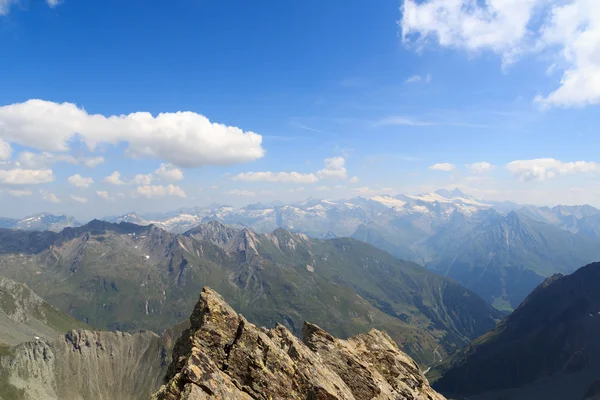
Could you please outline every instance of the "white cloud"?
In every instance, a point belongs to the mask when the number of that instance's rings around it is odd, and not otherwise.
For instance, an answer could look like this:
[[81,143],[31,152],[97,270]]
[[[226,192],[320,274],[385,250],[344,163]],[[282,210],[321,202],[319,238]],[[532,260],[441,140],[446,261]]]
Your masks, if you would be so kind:
[[560,49],[558,55],[566,66],[558,89],[546,96],[537,96],[535,100],[545,107],[558,106],[581,106],[600,103],[600,38],[600,8],[597,0],[576,0],[565,4],[557,5],[552,10],[551,15],[541,29],[541,40],[537,43],[539,47]]
[[47,0],[47,3],[49,7],[53,8],[62,3],[62,0]]
[[239,174],[232,177],[233,180],[254,182],[259,181],[293,183],[301,183],[308,184],[317,182],[319,178],[315,175],[311,173],[309,174],[304,174],[296,172],[249,172]]
[[184,176],[182,170],[170,164],[166,164],[162,163],[155,173],[158,179],[170,181],[179,181],[183,180]]
[[256,195],[254,192],[246,190],[234,189],[224,193],[226,194],[236,196],[240,196],[251,197]]
[[97,196],[107,201],[113,201],[117,198],[115,197],[121,197],[125,196],[121,193],[116,194],[118,195],[112,196],[106,191],[96,191]]
[[170,184],[166,186],[160,185],[149,185],[141,186],[137,187],[137,193],[150,198],[154,197],[175,196],[185,198],[186,196],[185,192],[178,186]]
[[96,194],[100,197],[106,200],[110,200],[111,198],[107,191],[96,191]]
[[116,185],[123,185],[126,183],[120,179],[121,175],[119,171],[114,171],[112,174],[104,178],[104,182],[109,184]]
[[28,190],[8,190],[8,192],[11,196],[16,197],[23,197],[32,195],[32,192]]
[[9,143],[1,139],[0,140],[0,160],[10,160],[12,156],[12,148]]
[[46,168],[58,162],[63,162],[77,165],[82,164],[90,168],[96,167],[105,161],[104,157],[100,156],[88,157],[78,157],[68,154],[57,154],[49,152],[45,152],[35,153],[27,151],[24,151],[18,154],[17,160],[19,164],[24,167],[33,169]]
[[414,39],[420,49],[432,40],[445,47],[475,52],[489,50],[500,55],[505,66],[516,61],[523,54],[529,52],[540,53],[551,62],[552,69],[562,68],[564,72],[558,88],[550,94],[537,96],[536,101],[545,107],[560,106],[581,106],[600,103],[600,43],[600,11],[597,0],[484,0],[480,1],[466,0],[405,0],[401,22],[403,42],[408,43]]
[[297,193],[304,192],[305,188],[303,187],[299,187],[301,188],[292,189],[288,189],[287,192],[290,193]]
[[332,157],[324,160],[325,168],[317,172],[318,178],[323,179],[347,179],[347,171],[345,167],[345,159],[342,157]]
[[352,183],[357,183],[359,182],[359,178],[357,176],[353,176],[349,181],[349,183],[354,184]]
[[74,186],[80,188],[87,188],[93,184],[94,180],[91,178],[87,177],[83,177],[79,174],[78,174],[71,176],[67,179],[68,183],[69,183]]
[[132,184],[139,185],[149,185],[152,183],[153,179],[154,178],[152,174],[136,174],[134,178],[130,183]]
[[100,156],[94,156],[96,157],[81,158],[80,160],[85,166],[89,168],[93,168],[105,162],[105,161],[104,157]]
[[423,77],[419,75],[413,75],[408,78],[406,78],[408,79],[404,82],[409,84],[412,83],[417,83],[421,82],[430,83],[432,80],[432,76],[429,74],[428,74]]
[[436,164],[429,166],[428,169],[433,170],[444,171],[448,172],[452,171],[457,167],[453,164],[449,163],[436,163]]
[[495,167],[491,163],[483,161],[484,162],[478,162],[470,164],[465,165],[472,173],[476,173],[479,174],[487,172],[493,169]]
[[17,185],[38,184],[48,183],[55,180],[52,170],[48,169],[44,170],[34,170],[15,168],[16,169],[0,170],[0,183]]
[[551,158],[545,158],[543,159],[517,160],[507,164],[506,168],[524,181],[531,181],[535,180],[542,181],[553,178],[557,176],[575,173],[592,173],[600,170],[600,164],[593,162],[580,161],[570,162],[564,162]]
[[87,203],[88,200],[85,198],[73,195],[70,195],[70,197],[73,201],[84,204]]
[[316,190],[319,191],[329,191],[330,189],[330,187],[326,186],[320,186],[319,188],[318,186]]
[[75,137],[79,138],[93,151],[99,143],[117,144],[123,142],[128,144],[127,152],[132,156],[161,159],[182,167],[196,167],[206,165],[227,165],[252,161],[263,157],[265,152],[262,146],[262,136],[250,131],[245,132],[236,127],[211,122],[205,116],[192,112],[162,113],[154,116],[146,112],[139,112],[126,115],[118,115],[106,116],[98,114],[91,114],[71,103],[57,103],[35,99],[24,102],[0,107],[0,138],[12,142],[42,150],[64,152],[69,150],[69,141]]
[[54,194],[51,192],[44,190],[40,190],[40,193],[43,199],[50,202],[55,203],[59,203],[61,202],[59,198]]

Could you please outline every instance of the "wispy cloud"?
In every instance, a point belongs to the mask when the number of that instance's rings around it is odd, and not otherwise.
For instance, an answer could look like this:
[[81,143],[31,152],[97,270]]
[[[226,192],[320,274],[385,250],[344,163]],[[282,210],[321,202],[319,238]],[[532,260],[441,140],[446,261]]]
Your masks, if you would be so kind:
[[449,126],[469,128],[488,128],[490,125],[456,121],[440,121],[422,120],[408,116],[390,116],[377,120],[374,124],[375,127],[382,126],[408,126],[419,127],[442,126]]
[[410,117],[402,116],[391,116],[378,120],[375,124],[375,126],[397,125],[412,126],[434,126],[439,125],[438,123],[426,121],[421,121]]

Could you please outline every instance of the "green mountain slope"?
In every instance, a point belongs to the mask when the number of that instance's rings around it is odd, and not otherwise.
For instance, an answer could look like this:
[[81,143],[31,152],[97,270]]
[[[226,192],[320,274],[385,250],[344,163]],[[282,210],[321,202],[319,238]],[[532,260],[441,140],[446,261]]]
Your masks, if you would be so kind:
[[85,324],[59,311],[41,299],[26,286],[0,276],[0,347],[12,346],[27,341],[51,338],[64,333],[72,329],[86,327]]
[[464,395],[474,399],[485,398],[501,398],[501,394],[512,399],[541,398],[548,399],[581,399],[600,375],[600,292],[597,288],[600,283],[600,262],[582,268],[568,276],[555,275],[544,282],[508,317],[494,329],[446,360],[431,373],[430,378],[435,381],[435,387],[442,392]]
[[20,231],[14,236],[0,231],[0,274],[25,281],[53,305],[75,317],[101,328],[125,330],[147,329],[160,331],[185,318],[191,311],[202,287],[208,285],[221,293],[228,302],[254,323],[271,327],[280,322],[299,335],[304,320],[311,320],[338,336],[346,337],[375,328],[384,329],[418,361],[427,364],[442,357],[493,327],[500,314],[472,293],[452,281],[438,276],[413,263],[401,261],[369,245],[350,239],[316,240],[279,229],[270,234],[260,235],[248,230],[233,229],[215,222],[200,226],[182,235],[175,235],[152,226],[142,227],[126,223],[116,224],[94,221],[86,226],[66,229],[59,234],[47,233],[35,240]]

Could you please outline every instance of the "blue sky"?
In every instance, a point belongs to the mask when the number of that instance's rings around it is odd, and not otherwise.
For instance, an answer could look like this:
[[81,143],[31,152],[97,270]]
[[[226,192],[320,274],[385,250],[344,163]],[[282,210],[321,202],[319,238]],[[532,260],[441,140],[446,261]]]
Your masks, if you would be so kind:
[[0,180],[0,199],[3,216],[21,216],[42,211],[66,213],[85,218],[135,211],[160,211],[215,202],[239,205],[260,201],[296,201],[310,196],[330,198],[418,192],[456,186],[480,198],[531,203],[599,204],[598,173],[600,73],[600,16],[590,0],[540,0],[483,2],[473,10],[466,9],[462,1],[416,1],[308,0],[304,2],[207,0],[77,2],[73,0],[0,0]]

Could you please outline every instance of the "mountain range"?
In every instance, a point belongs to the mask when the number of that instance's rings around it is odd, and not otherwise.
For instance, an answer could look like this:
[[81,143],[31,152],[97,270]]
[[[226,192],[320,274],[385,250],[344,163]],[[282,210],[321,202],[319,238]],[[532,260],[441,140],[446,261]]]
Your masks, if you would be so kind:
[[279,228],[269,234],[259,234],[247,229],[233,228],[214,221],[178,235],[153,226],[140,226],[123,222],[116,224],[100,221],[93,221],[83,226],[65,229],[59,233],[0,230],[0,275],[25,283],[58,309],[97,328],[130,331],[145,329],[161,332],[181,321],[193,308],[195,295],[206,285],[216,288],[252,322],[271,327],[279,322],[299,336],[304,320],[310,320],[343,338],[375,328],[385,329],[411,356],[424,365],[437,361],[494,327],[502,314],[468,290],[451,280],[435,274],[412,262],[400,260],[368,244],[349,238],[319,240]]
[[[259,233],[268,233],[281,228],[317,239],[349,237],[369,243],[401,259],[416,262],[438,273],[453,279],[475,292],[498,309],[510,311],[518,306],[531,291],[546,278],[555,273],[570,273],[580,266],[600,259],[600,210],[588,205],[576,206],[536,207],[479,200],[456,189],[416,195],[358,197],[346,200],[323,200],[313,199],[291,204],[272,203],[268,205],[259,203],[240,208],[215,204],[205,207],[181,209],[174,212],[139,215],[135,213],[103,218],[111,223],[127,222],[139,225],[153,225],[176,234],[184,233],[201,224],[216,221],[239,228],[247,228]],[[73,218],[43,214],[8,223],[12,229],[60,230],[63,226],[80,226]]]
[[435,368],[429,376],[435,381],[434,387],[443,392],[466,396],[473,400],[504,399],[524,400],[529,399],[543,399],[552,400],[597,398],[600,379],[600,292],[597,287],[600,282],[600,263],[594,263],[580,269],[568,276],[554,275],[538,286],[516,310],[494,329],[476,340]]

